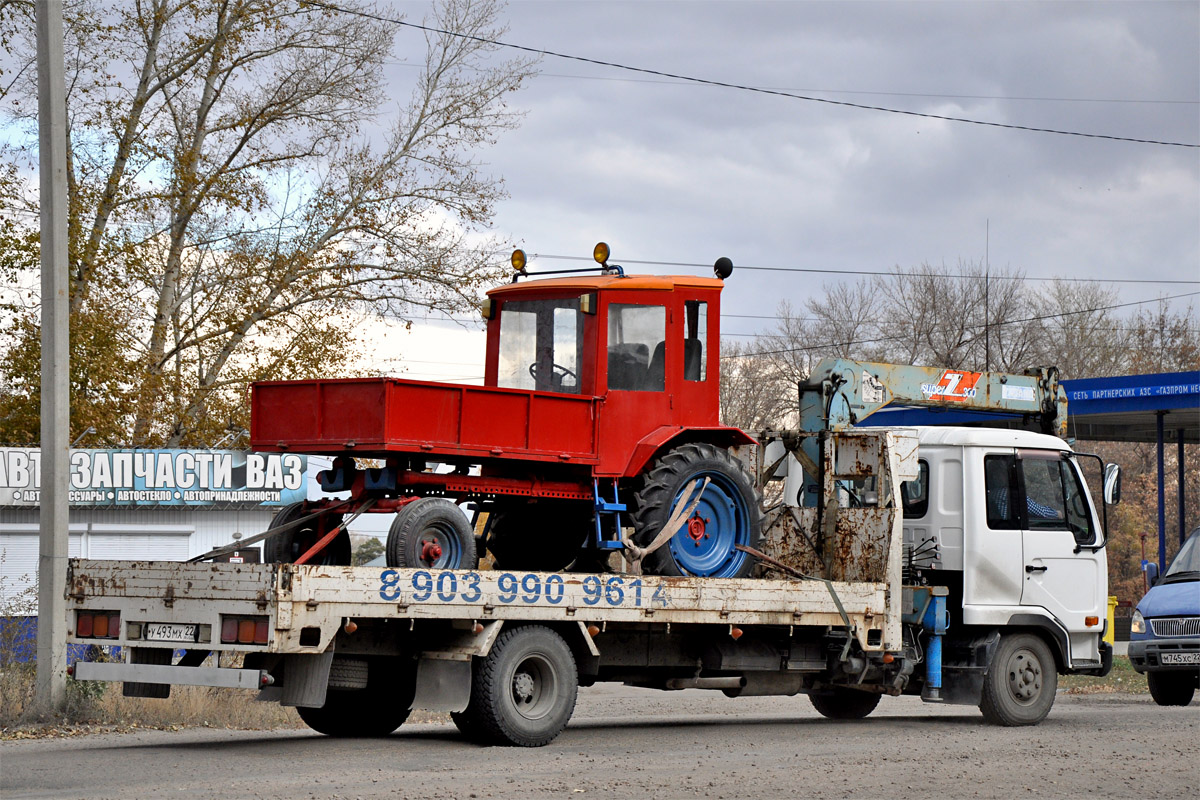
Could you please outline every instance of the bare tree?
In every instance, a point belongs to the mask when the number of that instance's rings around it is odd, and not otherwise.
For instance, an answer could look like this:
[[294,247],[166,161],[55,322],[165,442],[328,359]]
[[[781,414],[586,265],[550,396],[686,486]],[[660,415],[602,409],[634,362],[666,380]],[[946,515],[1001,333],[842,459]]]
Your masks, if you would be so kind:
[[1123,362],[1123,371],[1138,374],[1191,370],[1200,369],[1200,332],[1196,327],[1194,308],[1190,304],[1184,312],[1172,311],[1167,301],[1161,301],[1154,310],[1142,309],[1130,320],[1124,335],[1126,345]]
[[1066,378],[1101,377],[1119,374],[1126,345],[1120,329],[1121,324],[1110,307],[1117,303],[1118,293],[1113,289],[1097,283],[1054,281],[1046,286],[1037,298],[1038,314],[1046,318],[1042,321],[1043,332],[1036,360],[1040,363],[1057,365]]
[[[519,119],[503,102],[532,73],[530,60],[496,61],[490,42],[501,34],[494,0],[439,0],[424,40],[424,57],[408,100],[392,113],[381,75],[398,28],[366,7],[342,2],[343,13],[295,0],[144,0],[107,9],[85,2],[68,13],[72,313],[104,308],[120,320],[119,357],[131,361],[126,390],[133,408],[126,425],[129,443],[177,445],[207,441],[231,419],[244,421],[245,383],[256,378],[323,374],[340,369],[353,351],[353,320],[369,309],[403,316],[416,308],[457,310],[473,304],[478,287],[498,274],[493,244],[477,233],[490,217],[503,186],[480,168],[477,152]],[[15,107],[17,114],[34,114],[33,94],[26,84]]]
[[757,345],[749,345],[722,339],[721,346],[721,360],[720,402],[722,423],[753,433],[783,426],[795,403],[796,387],[795,382],[789,382],[780,370],[778,361],[772,357],[754,354]]

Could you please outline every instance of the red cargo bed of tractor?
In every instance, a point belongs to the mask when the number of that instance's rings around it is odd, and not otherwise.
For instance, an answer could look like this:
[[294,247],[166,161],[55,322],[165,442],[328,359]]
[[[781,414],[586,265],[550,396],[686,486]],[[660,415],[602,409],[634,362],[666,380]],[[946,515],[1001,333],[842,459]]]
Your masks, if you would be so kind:
[[598,463],[598,397],[387,378],[351,378],[255,383],[252,396],[251,446],[258,451],[288,451],[315,454],[371,456],[397,452],[593,465]]

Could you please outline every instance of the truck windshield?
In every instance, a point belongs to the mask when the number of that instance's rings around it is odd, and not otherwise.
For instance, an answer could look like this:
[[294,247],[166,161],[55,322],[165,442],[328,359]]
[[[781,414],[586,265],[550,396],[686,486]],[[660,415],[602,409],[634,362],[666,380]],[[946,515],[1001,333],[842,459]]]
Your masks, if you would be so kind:
[[576,394],[581,390],[579,376],[579,355],[582,349],[583,323],[579,297],[553,299],[505,301],[501,306],[498,372],[498,386],[503,387]]

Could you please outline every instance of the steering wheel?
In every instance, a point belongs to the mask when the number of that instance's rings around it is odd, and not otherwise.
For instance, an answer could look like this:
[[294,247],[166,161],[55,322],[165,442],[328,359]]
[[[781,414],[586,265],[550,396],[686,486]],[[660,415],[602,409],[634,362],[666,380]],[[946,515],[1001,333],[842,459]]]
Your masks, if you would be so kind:
[[[578,379],[575,373],[569,369],[556,363],[552,363],[551,386],[561,387],[565,378],[569,376],[575,380],[575,385],[578,386]],[[538,365],[536,361],[529,365],[528,371],[535,384],[538,382]]]

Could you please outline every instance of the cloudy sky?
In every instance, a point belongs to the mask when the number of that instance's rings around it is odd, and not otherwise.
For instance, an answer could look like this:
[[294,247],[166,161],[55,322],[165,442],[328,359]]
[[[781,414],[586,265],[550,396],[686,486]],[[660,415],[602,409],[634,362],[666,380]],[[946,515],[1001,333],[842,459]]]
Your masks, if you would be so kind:
[[[636,271],[693,271],[630,261],[709,263],[726,254],[736,265],[862,271],[982,261],[1035,276],[1139,280],[1117,285],[1125,302],[1200,290],[1200,285],[1173,285],[1154,281],[1200,281],[1200,150],[964,124],[696,84],[546,56],[535,79],[511,101],[527,113],[521,126],[480,157],[505,180],[511,197],[497,209],[495,232],[533,254],[588,256],[596,240],[609,241],[616,261]],[[506,10],[508,42],[630,66],[838,101],[1004,124],[1192,144],[1200,144],[1200,3],[1137,3],[513,2]],[[724,313],[772,314],[781,299],[800,306],[837,275],[742,270],[726,284]],[[436,339],[420,326],[398,342],[413,377],[474,376],[469,352],[475,339],[437,327]],[[418,361],[433,343],[456,361],[442,370]],[[725,332],[751,333],[769,326],[769,321],[728,318]],[[400,30],[396,49],[420,47],[420,32]],[[398,2],[393,11],[419,21],[424,6]],[[562,268],[567,262],[542,257],[532,267]]]

